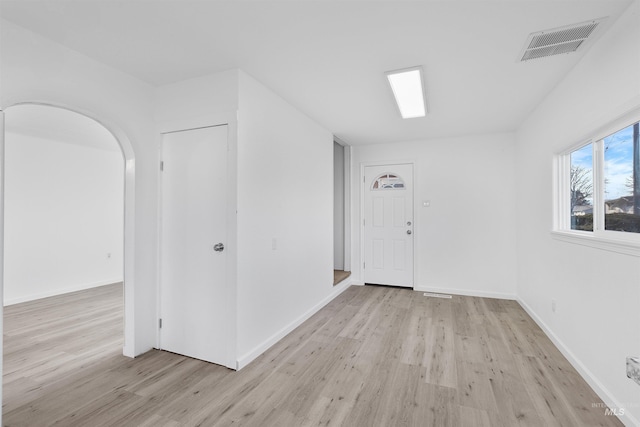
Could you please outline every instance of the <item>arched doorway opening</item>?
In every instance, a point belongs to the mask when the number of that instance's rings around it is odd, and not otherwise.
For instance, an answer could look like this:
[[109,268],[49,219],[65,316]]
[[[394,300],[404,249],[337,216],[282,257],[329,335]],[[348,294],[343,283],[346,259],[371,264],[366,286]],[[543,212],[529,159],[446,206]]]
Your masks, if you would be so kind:
[[[55,112],[58,116],[68,114],[84,120],[84,127],[100,128],[105,136],[111,136],[117,145],[117,151],[123,165],[122,190],[122,226],[121,231],[122,243],[119,251],[122,265],[121,272],[124,290],[124,339],[122,351],[124,355],[131,357],[135,356],[134,337],[134,273],[134,217],[135,187],[135,159],[132,146],[128,138],[117,126],[99,119],[89,112],[50,103],[34,102],[18,102],[4,109],[5,124],[11,130],[13,112],[23,108],[37,108]],[[82,136],[82,129],[68,130],[72,137],[78,138]],[[105,260],[109,260],[108,255],[114,256],[115,250],[110,253],[108,249],[102,254]],[[0,211],[1,215],[0,219],[4,224],[4,206]],[[2,167],[5,171],[7,164],[3,163]],[[2,241],[4,247],[4,235]],[[3,155],[3,162],[6,161]]]

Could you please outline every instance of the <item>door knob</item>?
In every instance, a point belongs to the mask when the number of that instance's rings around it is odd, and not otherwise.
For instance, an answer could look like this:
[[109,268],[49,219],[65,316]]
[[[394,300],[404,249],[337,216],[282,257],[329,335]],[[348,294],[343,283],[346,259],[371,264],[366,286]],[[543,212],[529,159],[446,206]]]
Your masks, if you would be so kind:
[[409,235],[413,234],[412,233],[412,231],[411,230],[407,230],[406,234],[407,233]]
[[222,243],[217,243],[219,244],[215,244],[213,248],[215,252],[222,252],[224,249],[224,244]]

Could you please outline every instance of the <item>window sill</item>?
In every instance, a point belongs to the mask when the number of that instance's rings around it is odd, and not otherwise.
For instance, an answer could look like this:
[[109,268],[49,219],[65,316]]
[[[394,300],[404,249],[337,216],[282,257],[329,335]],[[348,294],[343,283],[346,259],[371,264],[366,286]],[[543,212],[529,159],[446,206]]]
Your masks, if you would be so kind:
[[634,256],[640,257],[640,241],[635,241],[611,238],[591,235],[586,232],[562,231],[555,230],[550,232],[554,239],[569,243],[592,247],[598,249]]

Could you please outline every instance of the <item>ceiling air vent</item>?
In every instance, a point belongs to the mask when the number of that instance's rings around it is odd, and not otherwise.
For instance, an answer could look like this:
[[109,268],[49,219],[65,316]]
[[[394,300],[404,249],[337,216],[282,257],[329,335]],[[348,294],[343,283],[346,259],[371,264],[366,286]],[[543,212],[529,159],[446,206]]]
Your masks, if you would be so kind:
[[519,60],[523,62],[533,59],[574,52],[583,45],[588,37],[592,36],[597,28],[606,18],[598,19],[563,27],[536,32],[529,35],[524,48]]

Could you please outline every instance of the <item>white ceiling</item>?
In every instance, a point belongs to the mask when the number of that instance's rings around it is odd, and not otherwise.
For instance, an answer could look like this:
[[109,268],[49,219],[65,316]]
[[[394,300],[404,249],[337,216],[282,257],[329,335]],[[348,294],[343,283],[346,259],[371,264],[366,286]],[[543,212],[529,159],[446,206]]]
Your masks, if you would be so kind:
[[116,139],[103,125],[85,116],[65,109],[39,105],[24,104],[15,106],[6,110],[5,115],[6,130],[9,138],[11,133],[20,134],[55,140],[62,142],[110,151],[121,151]]
[[[632,0],[448,1],[211,1],[136,1],[0,0],[2,17],[154,85],[160,85],[232,68],[243,69],[345,141],[353,145],[427,139],[461,135],[513,131],[580,59],[590,45],[574,53],[521,63],[517,60],[529,33],[607,16],[605,32]],[[417,65],[424,66],[429,113],[425,118],[401,120],[384,75],[385,71]]]

